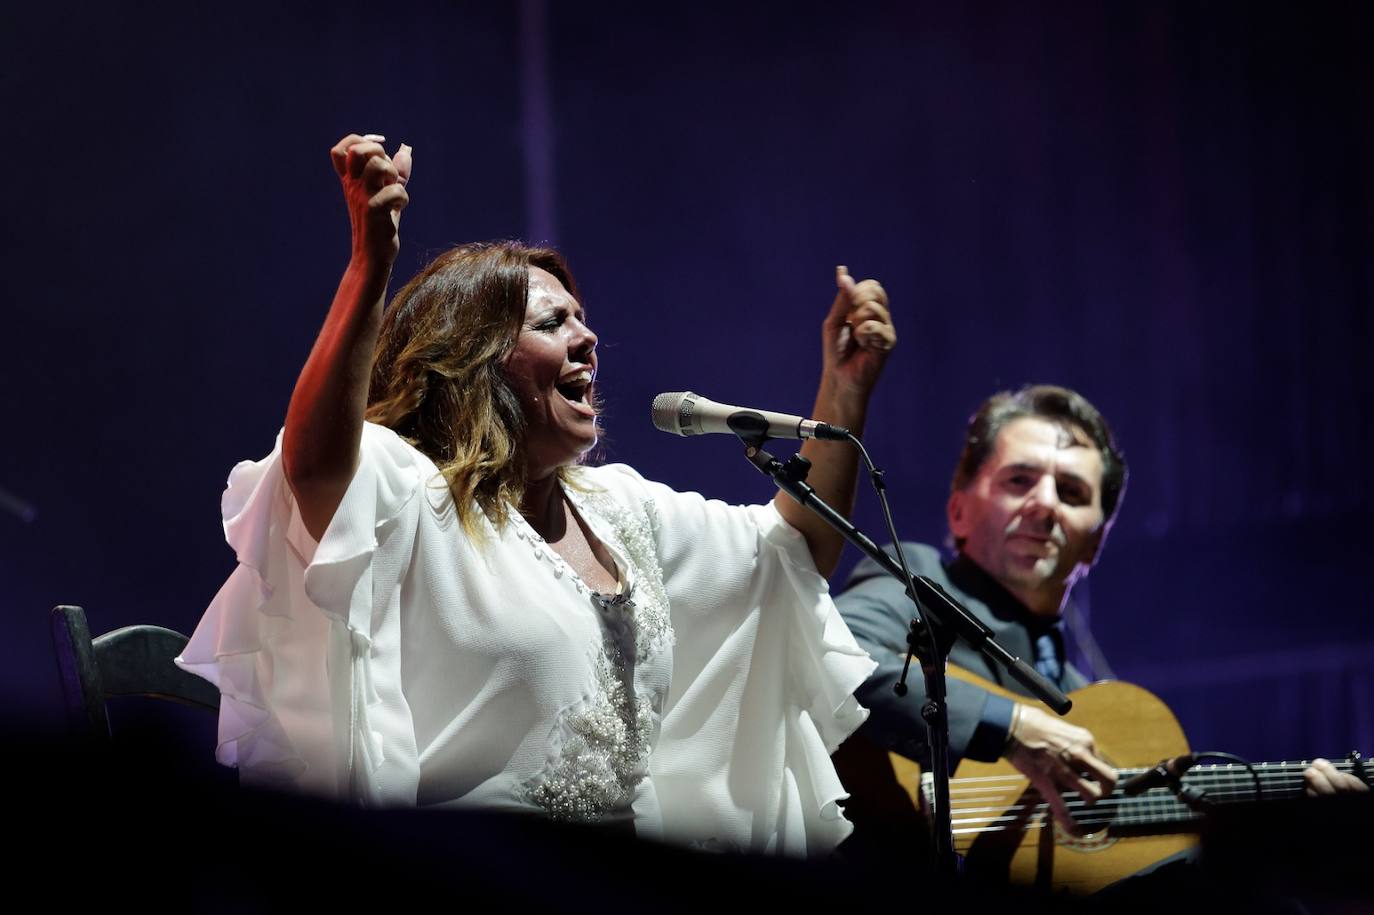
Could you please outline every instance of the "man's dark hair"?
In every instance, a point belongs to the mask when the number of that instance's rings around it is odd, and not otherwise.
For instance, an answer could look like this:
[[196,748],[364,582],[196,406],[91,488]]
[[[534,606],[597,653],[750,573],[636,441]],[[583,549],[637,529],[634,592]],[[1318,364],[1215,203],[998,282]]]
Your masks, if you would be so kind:
[[1014,420],[1027,417],[1042,419],[1070,431],[1080,429],[1099,450],[1104,465],[1101,498],[1105,524],[1110,524],[1120,504],[1127,480],[1127,467],[1123,454],[1118,450],[1108,424],[1099,411],[1084,397],[1071,389],[1052,385],[1027,385],[1014,392],[1002,391],[990,396],[970,418],[962,450],[952,481],[951,490],[956,491],[967,487],[993,452],[999,432]]

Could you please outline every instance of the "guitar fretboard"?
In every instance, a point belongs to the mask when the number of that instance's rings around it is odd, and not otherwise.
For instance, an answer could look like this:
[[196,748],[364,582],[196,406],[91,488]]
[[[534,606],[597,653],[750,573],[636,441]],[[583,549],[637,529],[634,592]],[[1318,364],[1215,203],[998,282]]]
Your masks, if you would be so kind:
[[[951,781],[951,816],[954,834],[961,834],[1042,827],[1050,822],[1047,805],[1022,775],[958,778]],[[1127,831],[1177,831],[1188,828],[1204,815],[1175,794],[1170,787],[1156,787],[1130,798],[1119,790],[1089,806],[1076,792],[1065,792],[1064,799],[1075,819],[1091,833],[1106,827]],[[1305,787],[1303,776],[1311,761],[1254,763],[1253,772],[1242,764],[1228,764],[1194,767],[1181,778],[1183,786],[1197,793],[1203,805],[1290,799],[1304,795]],[[922,777],[922,790],[928,805],[931,800],[932,781],[928,773]],[[1144,772],[1146,768],[1120,769],[1120,782]],[[1354,765],[1347,760],[1332,763],[1341,772],[1354,772]]]

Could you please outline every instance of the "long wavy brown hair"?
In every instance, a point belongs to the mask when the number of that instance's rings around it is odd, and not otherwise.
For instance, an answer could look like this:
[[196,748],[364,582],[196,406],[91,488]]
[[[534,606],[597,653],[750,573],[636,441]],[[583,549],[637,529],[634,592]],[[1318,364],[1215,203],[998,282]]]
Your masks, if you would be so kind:
[[515,345],[525,313],[530,266],[540,267],[556,277],[573,297],[581,301],[573,278],[563,258],[553,250],[505,241],[462,245],[439,255],[397,292],[384,318],[373,360],[366,419],[391,428],[434,461],[448,483],[461,524],[470,537],[482,539],[479,511],[498,526],[508,522],[510,507],[519,505],[524,493],[526,468],[521,446],[526,425],[520,404],[504,373],[504,361]]

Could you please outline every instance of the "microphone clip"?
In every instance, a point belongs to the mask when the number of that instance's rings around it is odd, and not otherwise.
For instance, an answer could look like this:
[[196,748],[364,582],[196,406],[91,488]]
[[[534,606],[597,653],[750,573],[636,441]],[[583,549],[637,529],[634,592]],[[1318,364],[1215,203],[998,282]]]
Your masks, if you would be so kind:
[[1186,754],[1182,756],[1163,759],[1154,767],[1129,778],[1121,786],[1122,793],[1126,796],[1135,796],[1156,787],[1167,787],[1177,796],[1183,791],[1181,776],[1196,764],[1198,760],[1194,754]]
[[740,438],[745,445],[745,455],[754,466],[767,476],[773,477],[777,484],[796,497],[799,491],[813,492],[806,482],[812,466],[811,461],[799,454],[793,454],[784,461],[780,461],[773,455],[761,447],[763,439],[756,440],[741,433]]
[[769,422],[760,414],[753,411],[738,411],[730,416],[727,420],[727,425],[747,448],[760,448],[769,438]]
[[1200,754],[1189,754],[1162,760],[1155,766],[1126,780],[1122,787],[1123,794],[1127,796],[1139,795],[1154,787],[1164,787],[1189,808],[1199,813],[1208,813],[1213,805],[1203,789],[1195,785],[1185,785],[1181,777],[1200,761]]

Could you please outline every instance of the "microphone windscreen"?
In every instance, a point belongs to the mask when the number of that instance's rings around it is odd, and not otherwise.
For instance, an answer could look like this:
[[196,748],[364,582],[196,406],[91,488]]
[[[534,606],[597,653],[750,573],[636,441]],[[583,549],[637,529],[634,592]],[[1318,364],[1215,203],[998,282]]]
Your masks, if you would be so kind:
[[661,431],[682,436],[691,434],[690,418],[694,395],[690,392],[665,392],[656,396],[652,402],[651,411],[653,425]]

